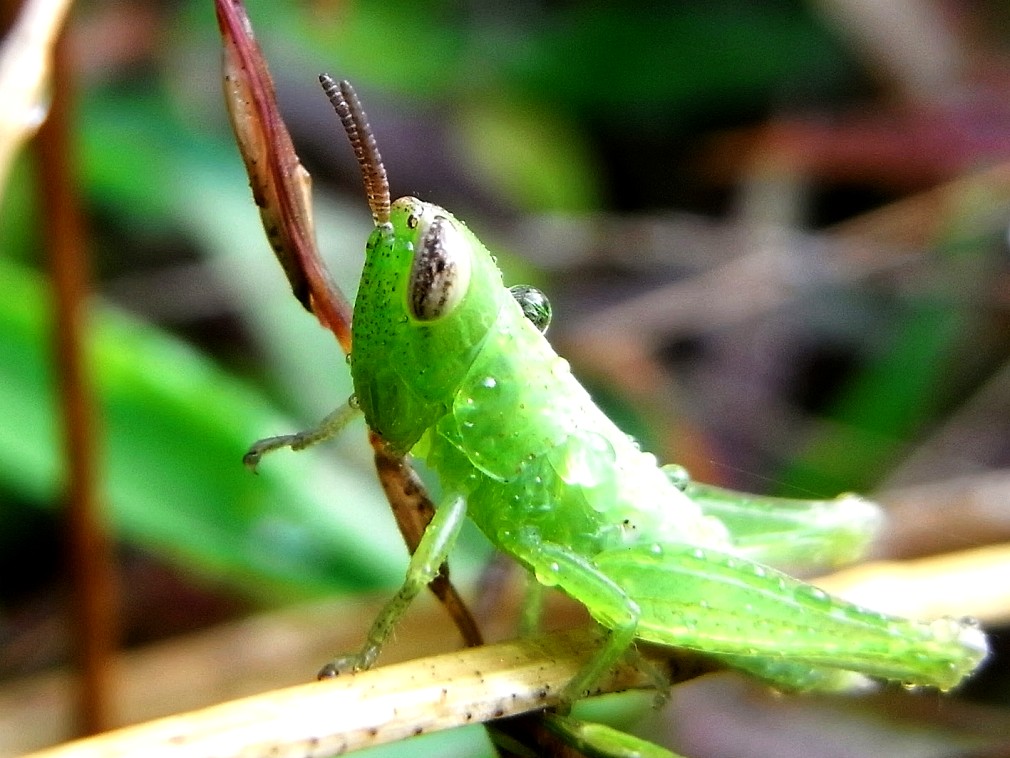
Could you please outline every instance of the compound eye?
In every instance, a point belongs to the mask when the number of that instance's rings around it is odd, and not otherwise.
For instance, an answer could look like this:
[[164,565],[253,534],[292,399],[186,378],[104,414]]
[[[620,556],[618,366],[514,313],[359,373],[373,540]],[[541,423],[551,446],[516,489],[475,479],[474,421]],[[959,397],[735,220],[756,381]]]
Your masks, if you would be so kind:
[[412,263],[408,291],[408,304],[413,316],[420,321],[432,321],[446,316],[459,304],[466,292],[469,284],[471,265],[470,251],[466,241],[450,220],[442,216],[435,216],[424,232]]

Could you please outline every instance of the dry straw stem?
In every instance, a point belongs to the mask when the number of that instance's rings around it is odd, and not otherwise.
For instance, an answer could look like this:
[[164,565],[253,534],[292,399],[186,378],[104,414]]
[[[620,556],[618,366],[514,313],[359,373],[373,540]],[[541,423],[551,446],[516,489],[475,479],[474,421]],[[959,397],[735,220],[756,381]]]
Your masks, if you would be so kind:
[[[484,720],[519,714],[554,704],[557,693],[596,649],[593,629],[579,630],[425,658],[333,680],[277,690],[78,741],[34,754],[38,758],[136,755],[190,758],[194,756],[329,755]],[[817,584],[883,610],[900,611],[919,618],[937,613],[957,616],[972,615],[987,623],[1010,618],[1010,544],[902,563],[880,562],[816,580]],[[687,653],[649,648],[645,657],[670,669],[676,682],[704,673],[704,665]],[[649,681],[633,668],[624,666],[600,686],[601,693],[649,685]]]
[[[592,627],[446,654],[275,691],[131,727],[33,754],[37,757],[64,758],[143,756],[329,756],[439,730],[528,712],[557,704],[560,691],[597,649],[598,630]],[[675,679],[687,679],[709,669],[690,654],[665,650],[655,662],[670,670]],[[633,666],[622,666],[598,686],[599,694],[649,685],[649,678]]]
[[861,564],[813,582],[824,589],[857,603],[896,615],[920,618],[971,616],[986,624],[1002,624],[1010,621],[1010,545],[1002,543],[949,554],[905,561],[880,561]]
[[14,157],[21,146],[37,129],[44,119],[47,108],[47,86],[51,71],[52,48],[72,0],[26,0],[13,27],[4,40],[0,53],[0,116],[0,194],[6,183],[6,178]]

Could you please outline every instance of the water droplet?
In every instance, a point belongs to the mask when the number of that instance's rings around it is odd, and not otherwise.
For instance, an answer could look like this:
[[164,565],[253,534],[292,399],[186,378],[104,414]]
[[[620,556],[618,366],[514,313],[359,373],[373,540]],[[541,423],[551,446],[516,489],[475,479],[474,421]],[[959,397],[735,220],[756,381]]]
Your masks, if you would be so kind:
[[497,380],[491,376],[486,376],[481,382],[481,386],[487,389],[493,389],[497,387]]
[[804,585],[796,589],[796,595],[805,595],[808,599],[819,602],[830,602],[830,598],[826,592],[816,587],[807,585]]
[[690,481],[690,476],[686,468],[678,464],[666,464],[661,467],[662,471],[674,486],[681,491],[685,490]]

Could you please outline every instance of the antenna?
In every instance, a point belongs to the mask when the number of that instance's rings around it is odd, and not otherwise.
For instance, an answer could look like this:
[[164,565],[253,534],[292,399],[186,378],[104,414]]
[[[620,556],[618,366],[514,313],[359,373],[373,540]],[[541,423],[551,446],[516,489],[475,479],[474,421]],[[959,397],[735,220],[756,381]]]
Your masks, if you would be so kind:
[[345,80],[337,81],[327,74],[320,74],[319,80],[345,130],[361,169],[368,202],[374,221],[376,225],[388,222],[390,217],[390,193],[386,172],[373,134],[365,112],[351,84]]

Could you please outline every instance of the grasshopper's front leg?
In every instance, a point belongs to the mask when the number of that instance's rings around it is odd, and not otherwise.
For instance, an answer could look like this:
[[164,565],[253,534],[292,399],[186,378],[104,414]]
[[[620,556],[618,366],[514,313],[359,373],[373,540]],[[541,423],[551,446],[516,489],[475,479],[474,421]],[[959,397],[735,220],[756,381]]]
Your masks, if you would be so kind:
[[319,678],[333,677],[341,673],[366,669],[373,665],[394,626],[420,591],[436,577],[455,541],[466,515],[466,500],[460,496],[454,496],[447,499],[436,511],[411,558],[404,583],[396,594],[384,607],[371,626],[365,644],[358,653],[339,657],[327,664],[319,673]]
[[243,458],[243,463],[254,472],[264,455],[286,447],[296,451],[303,449],[335,437],[355,418],[361,413],[353,395],[349,401],[326,416],[316,427],[296,433],[265,438],[254,443]]

